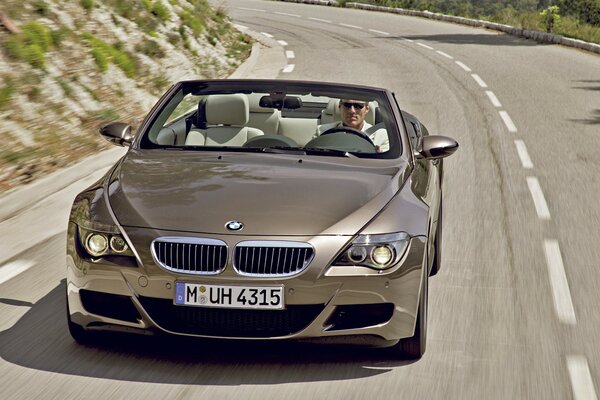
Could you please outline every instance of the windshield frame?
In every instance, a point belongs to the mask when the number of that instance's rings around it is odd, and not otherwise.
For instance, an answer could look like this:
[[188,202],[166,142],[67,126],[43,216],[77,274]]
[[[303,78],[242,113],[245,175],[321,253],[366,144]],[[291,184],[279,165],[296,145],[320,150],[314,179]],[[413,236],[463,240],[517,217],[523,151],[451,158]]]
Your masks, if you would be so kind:
[[[131,147],[140,150],[162,149],[166,146],[156,144],[149,139],[149,134],[166,107],[178,96],[183,99],[187,94],[198,95],[241,93],[249,94],[254,92],[267,93],[281,93],[296,96],[306,95],[335,97],[340,98],[376,99],[379,108],[384,107],[387,116],[386,125],[390,142],[390,150],[382,153],[349,153],[360,158],[391,159],[406,157],[405,153],[407,146],[405,128],[393,93],[386,89],[366,86],[334,83],[303,81],[275,80],[207,80],[181,81],[171,87],[158,101],[144,120],[138,130]],[[213,146],[190,146],[189,151],[218,151],[227,152],[231,148],[224,147],[220,148]],[[248,152],[257,153],[249,148]],[[320,156],[313,153],[309,154]]]

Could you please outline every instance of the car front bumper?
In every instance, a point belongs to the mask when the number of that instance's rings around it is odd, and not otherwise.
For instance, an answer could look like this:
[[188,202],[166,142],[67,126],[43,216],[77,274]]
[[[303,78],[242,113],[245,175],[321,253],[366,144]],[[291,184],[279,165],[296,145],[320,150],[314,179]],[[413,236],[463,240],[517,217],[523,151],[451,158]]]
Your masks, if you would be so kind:
[[[348,241],[348,237],[327,238],[327,247],[321,243],[323,238],[305,238],[315,249],[315,257],[308,268],[300,274],[289,277],[250,277],[237,275],[229,262],[222,274],[209,276],[188,275],[171,272],[158,267],[147,252],[138,250],[138,267],[122,266],[102,259],[94,262],[81,256],[76,243],[75,224],[70,224],[67,251],[67,295],[70,317],[73,322],[89,330],[107,330],[151,334],[160,332],[180,335],[217,338],[262,340],[271,339],[303,339],[370,336],[387,341],[413,336],[422,281],[426,276],[426,241],[424,237],[413,237],[407,250],[398,267],[392,267],[392,271],[367,275],[350,267],[331,269],[327,267],[339,249]],[[244,285],[283,285],[285,295],[285,310],[250,310],[179,306],[174,304],[176,281],[207,284]],[[163,233],[141,229],[137,232],[129,232],[130,236],[140,238],[133,242],[137,249],[148,248],[152,237]],[[233,247],[241,238],[231,237],[219,238],[226,241]]]

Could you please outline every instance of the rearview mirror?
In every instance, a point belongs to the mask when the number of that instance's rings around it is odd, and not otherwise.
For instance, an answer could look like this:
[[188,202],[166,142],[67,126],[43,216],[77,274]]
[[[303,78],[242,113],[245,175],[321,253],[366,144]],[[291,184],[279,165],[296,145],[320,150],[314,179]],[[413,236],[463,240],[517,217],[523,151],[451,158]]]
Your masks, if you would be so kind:
[[426,159],[431,160],[443,158],[452,155],[459,147],[458,143],[453,138],[437,135],[429,135],[423,137],[422,141],[421,150],[415,154],[416,158],[421,159]]
[[127,124],[120,122],[112,122],[108,124],[101,127],[99,131],[103,138],[109,142],[116,145],[123,146],[128,146],[132,143],[133,139],[133,135],[131,126]]

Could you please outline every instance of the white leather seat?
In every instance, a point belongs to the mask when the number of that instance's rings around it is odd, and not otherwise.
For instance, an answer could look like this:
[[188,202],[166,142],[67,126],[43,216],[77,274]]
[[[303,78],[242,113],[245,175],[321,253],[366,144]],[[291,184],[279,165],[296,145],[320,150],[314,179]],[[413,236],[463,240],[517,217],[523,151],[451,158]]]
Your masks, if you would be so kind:
[[276,134],[278,131],[280,116],[280,111],[274,108],[267,108],[259,106],[260,98],[266,94],[256,93],[248,94],[249,108],[249,119],[247,126],[259,129],[268,134]]
[[227,146],[242,146],[248,139],[265,134],[261,130],[246,126],[249,118],[249,109],[248,98],[242,94],[229,94],[225,95],[211,95],[207,97],[206,104],[206,120],[207,128],[202,130],[198,129],[194,129],[189,132],[185,145]]

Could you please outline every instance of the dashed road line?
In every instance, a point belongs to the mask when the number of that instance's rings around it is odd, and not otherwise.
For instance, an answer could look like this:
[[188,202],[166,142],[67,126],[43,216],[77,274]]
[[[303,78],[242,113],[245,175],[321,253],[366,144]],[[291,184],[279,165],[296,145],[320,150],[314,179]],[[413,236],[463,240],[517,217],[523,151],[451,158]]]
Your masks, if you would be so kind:
[[437,53],[449,59],[454,59],[454,57],[442,51],[438,50],[436,50],[436,54]]
[[284,53],[286,54],[286,58],[290,59],[294,59],[295,58],[295,54],[294,51],[288,50]]
[[560,321],[566,324],[576,324],[576,319],[564,266],[559,245],[557,240],[546,239],[544,242],[544,247],[554,303],[556,313]]
[[342,23],[339,23],[340,26],[348,27],[349,28],[358,29],[362,30],[363,28],[359,26]]
[[483,88],[487,88],[488,87],[487,85],[478,74],[471,74],[472,78],[477,82],[479,86]]
[[273,38],[274,36],[266,32],[261,32],[261,34],[269,38]]
[[298,18],[301,18],[301,15],[289,13],[281,12],[274,12],[274,14],[276,14],[286,16]]
[[400,38],[403,39],[405,41],[412,43],[414,43],[414,40],[406,38]]
[[521,161],[523,167],[527,169],[532,169],[533,165],[531,160],[524,142],[521,140],[514,140],[515,143],[519,157]]
[[321,22],[327,23],[331,23],[333,21],[329,20],[323,19],[311,17],[307,18],[310,20]]
[[572,390],[574,400],[597,400],[597,398],[589,367],[588,362],[585,356],[577,355],[568,355],[566,359]]
[[243,7],[239,7],[237,8],[241,10],[252,11],[261,12],[265,12],[265,10],[261,9],[247,8]]
[[461,67],[461,68],[467,72],[471,72],[472,70],[467,66],[463,63],[459,61],[455,61],[455,63]]
[[285,73],[290,73],[294,70],[295,66],[295,64],[289,64],[281,71]]
[[429,50],[434,50],[434,48],[425,44],[418,42],[416,44]]
[[502,107],[501,103],[493,92],[488,90],[488,91],[485,92],[488,97],[493,105],[493,106],[498,108]]
[[378,30],[372,29],[368,29],[369,31],[377,34],[386,35],[390,35],[390,33]]
[[538,180],[536,177],[529,176],[527,179],[527,183],[531,193],[536,211],[539,218],[545,220],[551,219],[549,210],[542,190]]
[[282,46],[286,46],[289,44],[286,41],[282,40],[278,40],[277,42]]
[[499,114],[506,126],[509,131],[509,132],[516,133],[517,129],[511,118],[507,112],[505,111],[499,111]]
[[31,261],[27,260],[17,260],[0,266],[0,285],[8,281],[32,267],[35,264]]

